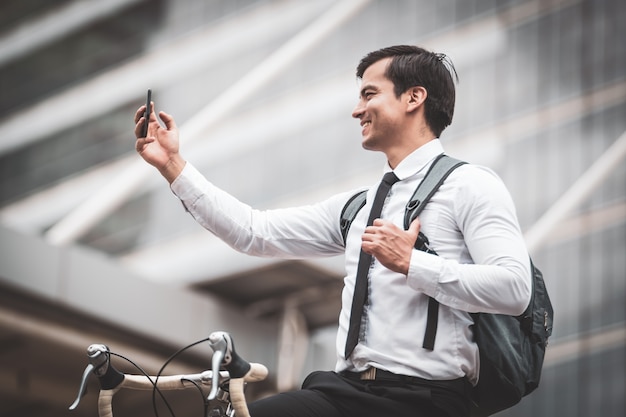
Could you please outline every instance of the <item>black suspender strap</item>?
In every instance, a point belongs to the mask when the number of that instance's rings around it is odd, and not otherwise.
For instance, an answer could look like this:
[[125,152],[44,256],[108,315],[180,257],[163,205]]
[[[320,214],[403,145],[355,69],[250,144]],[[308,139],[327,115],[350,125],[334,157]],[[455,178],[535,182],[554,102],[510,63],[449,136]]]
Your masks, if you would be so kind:
[[434,346],[436,335],[438,323],[439,302],[433,298],[429,297],[427,316],[427,323],[422,348],[429,350],[434,350]]

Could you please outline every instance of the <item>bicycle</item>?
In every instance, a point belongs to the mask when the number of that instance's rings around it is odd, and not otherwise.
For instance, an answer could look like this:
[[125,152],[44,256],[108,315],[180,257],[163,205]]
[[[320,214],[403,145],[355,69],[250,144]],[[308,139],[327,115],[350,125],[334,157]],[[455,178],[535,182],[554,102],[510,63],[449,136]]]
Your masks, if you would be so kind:
[[[247,362],[236,353],[232,337],[228,333],[220,331],[212,333],[208,338],[181,349],[166,362],[156,376],[150,376],[131,361],[110,351],[108,347],[102,344],[93,344],[88,347],[87,352],[89,363],[83,373],[77,398],[68,409],[75,410],[86,392],[87,379],[93,374],[98,377],[100,384],[98,403],[98,417],[113,417],[112,402],[114,396],[120,389],[143,390],[153,390],[153,404],[156,413],[155,397],[157,392],[167,404],[161,391],[197,388],[204,394],[205,390],[211,388],[205,400],[205,417],[250,417],[244,393],[244,387],[247,382],[256,382],[266,379],[268,371],[263,364]],[[196,374],[162,376],[161,373],[169,361],[186,349],[207,340],[213,352],[210,369]],[[143,373],[141,375],[125,374],[116,369],[111,363],[112,354],[127,360]],[[174,415],[173,410],[168,406],[170,413]]]

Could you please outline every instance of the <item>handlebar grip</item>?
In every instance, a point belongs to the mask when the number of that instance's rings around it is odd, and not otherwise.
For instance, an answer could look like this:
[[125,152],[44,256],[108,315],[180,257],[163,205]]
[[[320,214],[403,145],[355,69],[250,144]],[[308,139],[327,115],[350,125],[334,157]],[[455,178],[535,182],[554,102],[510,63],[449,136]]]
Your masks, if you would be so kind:
[[[113,388],[109,389],[101,389],[98,399],[98,413],[99,417],[113,417],[112,404],[113,397],[120,389],[125,388],[137,390],[150,390],[154,387],[153,382],[156,378],[150,378],[143,375],[135,375],[125,374],[122,382]],[[160,389],[169,390],[186,389],[179,374],[174,376],[165,376],[158,379],[157,385]]]
[[180,390],[186,388],[181,375],[165,376],[153,377],[149,377],[142,375],[132,375],[126,374],[122,387],[125,388],[137,390],[153,390],[155,382],[158,389],[165,390]]
[[119,385],[117,388],[105,390],[101,390],[99,394],[98,401],[98,413],[99,417],[113,417],[112,405],[112,401],[113,397],[120,388]]
[[244,378],[236,378],[230,380],[229,384],[229,388],[231,400],[232,405],[235,411],[235,415],[238,417],[250,417],[250,415],[245,398],[244,391]]
[[229,389],[231,397],[231,402],[237,417],[250,417],[250,414],[247,405],[244,393],[244,386],[245,382],[255,382],[263,380],[268,376],[268,370],[264,365],[257,363],[250,363],[250,369],[243,377],[231,379],[229,383]]
[[268,369],[265,365],[258,363],[250,363],[250,369],[244,377],[245,382],[255,382],[263,380],[267,377],[268,373]]

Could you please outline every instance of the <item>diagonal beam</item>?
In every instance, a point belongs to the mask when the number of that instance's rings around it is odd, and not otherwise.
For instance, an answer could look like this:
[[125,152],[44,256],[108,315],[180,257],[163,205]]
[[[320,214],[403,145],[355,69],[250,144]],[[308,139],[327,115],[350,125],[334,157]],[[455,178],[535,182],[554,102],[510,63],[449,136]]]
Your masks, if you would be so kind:
[[[85,200],[93,189],[100,189],[114,176],[110,173],[122,170],[133,159],[132,157],[93,169],[81,176],[75,177],[56,186],[5,207],[0,212],[0,222],[22,230],[37,231],[44,229]],[[550,12],[555,7],[566,7],[573,2],[561,0],[558,4],[551,4],[549,8],[528,5],[506,9],[495,17],[488,16],[437,34],[423,41],[436,50],[457,51],[453,54],[458,65],[468,53],[455,45],[481,43],[480,51],[492,50],[484,47],[484,38],[488,34],[497,41],[501,36],[493,36],[504,29],[496,22],[504,21],[513,26],[527,19]],[[593,101],[598,108],[608,107],[615,101],[610,92],[620,95],[625,90],[626,82],[615,86],[608,86],[593,93],[591,97],[583,96],[577,99],[571,104],[565,103],[559,106],[580,111],[588,111],[587,107],[583,108],[577,103],[582,100],[586,102]],[[511,131],[523,131],[537,124],[524,119],[520,129],[506,128],[511,124],[511,120],[504,122],[504,126],[499,124],[471,135],[471,139],[482,141],[486,138],[497,137],[510,137]],[[475,147],[462,145],[471,141],[465,134],[460,140],[451,140],[451,145],[461,154],[474,154]],[[571,117],[572,111],[565,112],[558,110],[550,109],[551,121]],[[193,154],[204,160],[198,154],[215,156],[215,146],[205,145]],[[236,146],[227,146],[230,154],[219,153],[223,159],[232,157],[246,147]],[[345,101],[344,96],[326,100],[329,106],[343,106]],[[144,183],[142,190],[146,191],[159,182],[155,181]],[[331,95],[342,94],[338,87],[326,93]],[[276,138],[276,126],[268,126]],[[506,135],[491,135],[502,130],[506,130]],[[184,48],[177,44],[177,53],[183,53]],[[75,117],[76,112],[63,110],[63,114],[71,114]],[[66,121],[68,117],[54,117],[58,121]],[[535,114],[527,115],[534,122],[537,118]],[[251,23],[269,19],[253,19]],[[236,137],[231,142],[240,143]],[[63,108],[56,105],[45,107]],[[222,37],[231,40],[231,35]],[[280,11],[281,15],[285,16],[285,11]],[[485,157],[481,152],[477,157]],[[216,42],[204,42],[211,45]],[[353,76],[346,73],[346,78]],[[491,45],[497,50],[497,45]],[[284,109],[275,114],[281,114]],[[309,121],[311,115],[306,115]],[[45,123],[49,128],[51,123]],[[243,123],[233,123],[238,126]],[[96,182],[99,186],[93,187]],[[46,202],[43,206],[41,200]]]
[[617,166],[625,160],[626,156],[626,132],[624,132],[604,153],[546,212],[525,234],[525,237],[529,251],[531,253],[541,248],[547,241],[550,235],[562,221],[596,189],[608,176],[612,174]]
[[[252,92],[256,91],[287,69],[294,61],[314,47],[331,33],[359,12],[370,0],[344,0],[332,8],[287,42],[201,111],[180,128],[181,137],[188,143],[198,139],[203,133],[249,96]],[[129,164],[128,168],[110,182],[102,189],[70,213],[47,232],[46,237],[53,244],[61,245],[73,242],[89,230],[91,226],[134,194],[153,173],[153,169],[135,156]]]
[[[513,26],[528,19],[547,13],[557,7],[565,7],[571,4],[572,0],[560,0],[547,6],[536,2],[506,9],[495,16],[486,16],[440,32],[418,43],[425,43],[436,50],[452,51],[458,64],[476,58],[476,52],[471,47],[467,49],[467,44],[476,45],[483,55],[492,55],[505,46],[497,44],[502,42],[504,28],[497,22],[504,21]],[[48,226],[82,202],[89,195],[87,190],[98,189],[112,178],[110,165],[103,165],[82,175],[66,181],[74,183],[76,188],[69,194],[70,186],[63,184],[13,204],[0,211],[0,221],[16,226],[22,230],[40,230]],[[228,148],[229,152],[220,153],[221,158],[233,158],[247,147],[237,145],[233,147],[229,144],[240,144],[241,137],[231,136],[229,141],[220,144],[219,149]],[[344,104],[343,91],[336,87],[333,91],[328,91],[325,96],[326,108],[331,112],[332,107],[342,108]],[[215,146],[203,145],[204,150],[194,150],[194,154],[199,161],[216,156]],[[308,113],[305,120],[301,117],[282,117],[286,120],[296,120],[301,124],[312,119]],[[276,132],[280,132],[284,127],[269,126],[274,138],[279,138]],[[146,182],[142,188],[144,193],[160,182]],[[57,201],[57,204],[46,204],[47,210],[38,209],[43,198],[48,202]],[[98,186],[89,188],[86,183],[93,181],[99,177]],[[352,70],[346,71],[345,78],[353,79]],[[264,136],[259,130],[259,125],[255,123],[257,136]],[[278,111],[273,114],[281,114],[285,111],[294,111],[292,105],[290,109]],[[116,161],[114,170],[119,170],[120,161]],[[246,123],[235,122],[230,125],[245,125]],[[491,38],[486,47],[485,38]],[[131,159],[122,162],[130,164]],[[602,97],[601,102],[607,101]],[[299,99],[299,95],[294,99]]]
[[615,324],[555,340],[551,342],[546,350],[545,363],[545,367],[555,367],[565,363],[572,362],[593,354],[600,354],[609,350],[623,348],[626,344],[626,323],[622,322]]
[[94,22],[116,13],[123,9],[146,0],[74,0],[55,9],[35,19],[23,23],[5,35],[0,38],[0,66],[26,55],[35,50],[39,49],[60,39],[68,34],[76,31]]
[[[4,153],[44,139],[63,130],[79,124],[138,99],[137,94],[143,95],[148,88],[159,89],[169,85],[174,80],[192,76],[240,51],[286,36],[309,21],[312,15],[318,13],[325,2],[314,2],[304,5],[299,2],[280,2],[249,9],[232,19],[228,19],[221,23],[208,25],[202,30],[158,48],[113,69],[46,99],[40,101],[25,109],[9,115],[0,121],[0,153]],[[275,24],[276,19],[282,22],[279,26]],[[242,32],[241,27],[247,28]]]

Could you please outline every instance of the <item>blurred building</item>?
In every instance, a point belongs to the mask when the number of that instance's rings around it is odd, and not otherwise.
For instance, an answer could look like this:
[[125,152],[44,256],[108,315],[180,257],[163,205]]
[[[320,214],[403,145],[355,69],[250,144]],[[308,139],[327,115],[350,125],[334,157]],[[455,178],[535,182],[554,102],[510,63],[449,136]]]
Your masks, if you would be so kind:
[[[359,94],[353,71],[359,59],[369,51],[393,44],[417,44],[450,55],[459,75],[455,120],[441,137],[449,154],[494,169],[510,187],[534,262],[543,270],[555,307],[555,325],[540,389],[501,416],[617,417],[625,415],[626,367],[626,52],[624,40],[625,2],[614,0],[314,0],[4,0],[0,6],[0,352],[0,416],[94,415],[96,385],[73,415],[66,411],[76,394],[88,344],[102,341],[155,371],[171,352],[216,330],[230,330],[245,357],[268,364],[273,378],[256,393],[295,387],[309,370],[333,368],[335,326],[343,275],[342,258],[283,261],[250,258],[236,253],[207,233],[186,214],[161,177],[134,154],[133,115],[150,87],[157,108],[175,116],[183,135],[183,153],[213,182],[256,208],[312,203],[333,193],[376,182],[384,156],[361,150],[359,124],[349,116]],[[116,416],[135,415],[150,404],[128,395],[118,400]],[[199,350],[184,356],[173,371],[209,366],[208,352]],[[176,399],[177,413],[189,415],[187,399]]]

